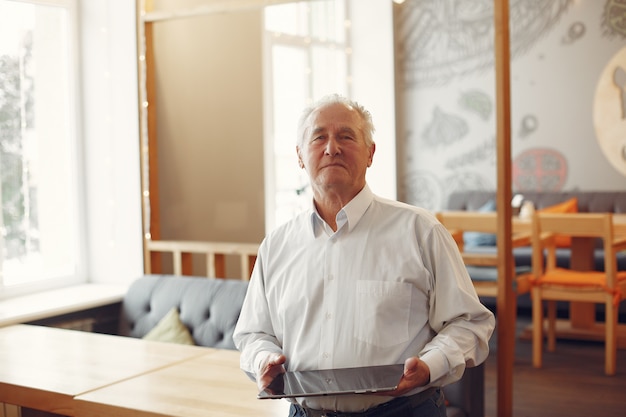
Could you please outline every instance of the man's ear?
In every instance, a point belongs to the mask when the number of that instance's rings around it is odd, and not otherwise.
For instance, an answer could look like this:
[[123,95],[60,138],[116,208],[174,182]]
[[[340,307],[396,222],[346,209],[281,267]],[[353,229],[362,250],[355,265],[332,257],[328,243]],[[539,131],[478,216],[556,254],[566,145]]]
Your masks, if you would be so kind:
[[370,148],[370,154],[367,166],[370,167],[373,161],[373,156],[375,152],[375,147],[376,149],[375,143],[373,143]]
[[300,168],[304,169],[305,168],[301,155],[299,146],[296,146],[296,151],[298,159],[298,163],[300,167]]

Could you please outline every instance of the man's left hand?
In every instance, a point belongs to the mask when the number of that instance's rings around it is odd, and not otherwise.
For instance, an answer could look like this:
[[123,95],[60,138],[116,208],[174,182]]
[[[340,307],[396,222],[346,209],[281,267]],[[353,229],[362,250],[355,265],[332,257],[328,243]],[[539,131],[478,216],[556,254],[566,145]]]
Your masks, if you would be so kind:
[[396,389],[397,390],[380,393],[381,395],[392,396],[401,396],[418,387],[426,385],[430,382],[430,371],[428,365],[423,361],[416,357],[410,357],[405,362],[403,375]]

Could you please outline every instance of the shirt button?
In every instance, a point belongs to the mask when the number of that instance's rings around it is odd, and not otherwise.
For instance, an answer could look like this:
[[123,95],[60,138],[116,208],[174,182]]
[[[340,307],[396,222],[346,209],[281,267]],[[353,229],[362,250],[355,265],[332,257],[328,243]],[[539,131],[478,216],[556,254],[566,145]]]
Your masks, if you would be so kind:
[[326,319],[330,319],[332,318],[332,314],[330,313],[326,313]]
[[328,352],[324,352],[322,356],[326,359],[330,357],[330,354]]

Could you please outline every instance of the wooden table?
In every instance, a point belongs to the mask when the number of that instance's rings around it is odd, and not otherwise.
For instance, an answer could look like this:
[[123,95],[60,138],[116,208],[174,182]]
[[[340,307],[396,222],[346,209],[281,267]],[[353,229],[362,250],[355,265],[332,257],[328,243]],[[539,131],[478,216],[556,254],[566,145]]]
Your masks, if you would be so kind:
[[152,342],[132,338],[29,325],[14,325],[0,328],[0,402],[68,416],[75,416],[73,398],[77,395],[177,363],[181,361],[207,354],[211,349],[201,347]]
[[260,400],[256,398],[257,391],[256,384],[247,377],[239,367],[239,352],[224,350],[213,350],[211,353],[129,379],[76,397],[76,405],[77,415],[84,417],[103,417],[107,416],[126,417],[161,417],[165,416],[180,417],[225,417],[256,416],[279,417],[288,415],[289,403],[285,400]]

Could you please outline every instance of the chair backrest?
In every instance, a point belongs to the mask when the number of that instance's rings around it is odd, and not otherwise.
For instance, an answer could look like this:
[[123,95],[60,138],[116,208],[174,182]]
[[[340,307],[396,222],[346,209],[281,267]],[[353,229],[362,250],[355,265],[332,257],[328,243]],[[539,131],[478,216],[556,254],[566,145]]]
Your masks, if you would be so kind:
[[[497,265],[497,253],[493,254],[493,260],[488,260],[489,256],[483,253],[479,254],[466,253],[463,238],[463,234],[469,232],[487,233],[496,234],[498,230],[498,220],[496,212],[456,211],[445,211],[437,213],[438,220],[449,230],[456,242],[467,264]],[[514,246],[527,246],[530,242],[528,226],[528,222],[514,221],[512,224],[512,231],[514,235]]]
[[490,212],[451,211],[437,212],[437,218],[451,233],[458,245],[461,252],[464,252],[464,245],[463,234],[467,232],[492,233],[496,233],[497,229],[497,218],[496,213]]
[[438,219],[449,229],[455,229],[471,231],[486,232],[490,232],[495,233],[497,229],[497,214],[493,212],[454,211],[445,211],[437,213]]
[[[573,238],[602,239],[603,243],[605,263],[605,271],[607,275],[607,284],[611,289],[615,284],[616,265],[617,261],[613,243],[614,237],[612,217],[612,213],[547,213],[535,212],[532,224],[533,269],[535,276],[539,276],[543,271],[544,265],[546,270],[556,269],[556,246],[555,239],[556,235],[569,236]],[[544,250],[547,250],[547,256],[544,263]]]

